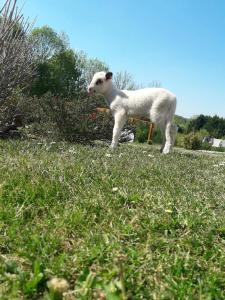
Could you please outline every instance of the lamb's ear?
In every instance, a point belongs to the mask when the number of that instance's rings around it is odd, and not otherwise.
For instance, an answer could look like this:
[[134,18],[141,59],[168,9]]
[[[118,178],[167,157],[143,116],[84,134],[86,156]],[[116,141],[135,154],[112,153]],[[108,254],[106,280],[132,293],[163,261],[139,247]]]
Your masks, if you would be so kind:
[[113,75],[113,73],[111,72],[107,72],[106,75],[106,80],[108,80],[112,79]]

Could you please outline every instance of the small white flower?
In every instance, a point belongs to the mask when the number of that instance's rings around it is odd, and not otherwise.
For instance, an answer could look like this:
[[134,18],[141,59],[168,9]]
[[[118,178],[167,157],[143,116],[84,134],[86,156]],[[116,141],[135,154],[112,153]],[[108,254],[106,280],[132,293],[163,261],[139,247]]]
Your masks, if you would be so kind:
[[69,284],[66,279],[60,278],[53,278],[49,281],[48,281],[47,285],[49,289],[50,290],[57,293],[62,294],[66,292],[66,290],[67,292],[69,288]]
[[108,153],[104,156],[108,157],[112,157],[112,155]]
[[75,154],[77,152],[73,149],[69,149],[68,152],[72,154]]
[[149,154],[148,157],[154,158],[154,155]]
[[112,192],[117,192],[119,190],[118,187],[114,187],[112,190]]
[[64,176],[59,176],[59,180],[61,184],[64,180]]

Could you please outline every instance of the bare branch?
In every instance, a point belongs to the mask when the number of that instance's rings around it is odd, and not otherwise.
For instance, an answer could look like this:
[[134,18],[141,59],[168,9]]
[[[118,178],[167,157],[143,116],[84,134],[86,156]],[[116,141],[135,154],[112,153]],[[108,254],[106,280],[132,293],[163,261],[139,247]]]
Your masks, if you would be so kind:
[[149,87],[156,88],[160,88],[162,86],[161,82],[157,80],[153,80],[149,85]]
[[13,90],[18,87],[22,87],[34,74],[34,61],[33,56],[34,50],[34,46],[27,37],[28,33],[30,32],[32,23],[30,23],[29,19],[25,19],[21,11],[17,6],[17,0],[6,0],[3,6],[0,10],[0,106],[6,101],[8,96],[10,96]]
[[126,71],[123,71],[116,73],[114,77],[114,81],[117,88],[121,90],[134,90],[138,87],[134,81],[132,75],[130,74]]

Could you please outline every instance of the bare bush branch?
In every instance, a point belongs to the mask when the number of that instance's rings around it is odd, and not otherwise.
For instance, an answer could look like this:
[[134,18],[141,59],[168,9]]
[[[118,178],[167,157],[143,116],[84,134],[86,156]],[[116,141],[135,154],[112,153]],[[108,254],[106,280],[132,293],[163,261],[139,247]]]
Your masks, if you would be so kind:
[[134,90],[138,88],[138,87],[134,81],[132,75],[131,75],[126,71],[122,71],[117,73],[116,73],[114,77],[114,81],[117,88],[121,90]]
[[154,88],[152,87],[157,88],[163,87],[162,86],[161,82],[157,80],[153,80],[149,85],[149,87],[150,87]]
[[27,19],[23,15],[17,6],[17,0],[6,0],[1,9],[0,10],[0,106],[6,101],[8,96],[10,96],[13,90],[19,86],[22,87],[34,74],[33,54],[34,50],[34,46],[27,37],[31,29],[33,24]]

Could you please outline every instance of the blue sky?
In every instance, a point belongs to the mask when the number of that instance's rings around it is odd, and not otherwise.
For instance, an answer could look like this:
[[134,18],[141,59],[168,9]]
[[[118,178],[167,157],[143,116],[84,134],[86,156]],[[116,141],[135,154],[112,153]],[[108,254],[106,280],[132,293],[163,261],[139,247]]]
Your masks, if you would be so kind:
[[36,26],[41,26],[47,24],[59,32],[64,31],[69,37],[72,48],[86,52],[89,57],[98,58],[108,64],[111,70],[115,72],[122,70],[126,70],[133,75],[136,82],[146,86],[154,80],[160,81],[163,87],[167,88],[177,95],[178,101],[177,114],[188,117],[202,113],[210,115],[216,114],[225,118],[225,0],[141,0],[137,1],[127,0],[66,0],[62,1],[56,0],[26,0],[24,8],[25,15],[33,18],[37,16]]

